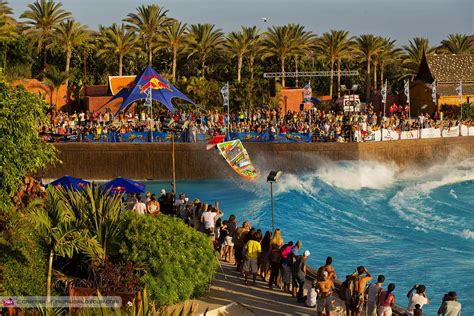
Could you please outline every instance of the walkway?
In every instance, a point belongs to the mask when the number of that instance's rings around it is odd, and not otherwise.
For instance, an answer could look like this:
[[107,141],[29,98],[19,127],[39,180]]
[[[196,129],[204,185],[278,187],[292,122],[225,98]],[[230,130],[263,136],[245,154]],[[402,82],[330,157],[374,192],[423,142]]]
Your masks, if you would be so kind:
[[[309,308],[302,304],[297,303],[295,298],[279,289],[269,290],[265,283],[258,276],[256,285],[245,286],[243,278],[235,270],[235,266],[229,264],[221,261],[222,269],[218,271],[211,288],[208,294],[195,301],[198,305],[196,314],[203,314],[207,309],[210,311],[230,304],[234,302],[238,303],[237,307],[231,309],[221,315],[236,315],[240,316],[255,315],[316,315],[315,308]],[[333,312],[331,315],[337,316],[345,314]]]

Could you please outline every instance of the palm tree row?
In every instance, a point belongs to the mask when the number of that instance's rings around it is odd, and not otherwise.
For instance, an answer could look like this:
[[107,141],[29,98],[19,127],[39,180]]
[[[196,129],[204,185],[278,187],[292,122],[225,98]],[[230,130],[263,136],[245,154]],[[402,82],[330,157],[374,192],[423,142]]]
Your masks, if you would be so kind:
[[[72,49],[82,46],[89,46],[99,58],[107,59],[114,55],[118,69],[117,73],[122,76],[124,56],[146,56],[149,65],[153,65],[154,55],[163,50],[171,55],[170,65],[172,81],[176,82],[178,59],[183,56],[196,61],[198,65],[195,72],[203,78],[210,72],[209,63],[214,57],[226,55],[228,60],[235,60],[236,81],[241,82],[244,62],[247,62],[250,80],[253,80],[255,62],[259,61],[277,65],[282,74],[281,83],[285,86],[285,74],[289,67],[296,72],[309,61],[316,59],[324,63],[327,70],[331,70],[329,93],[333,97],[334,68],[337,67],[337,96],[341,95],[341,69],[345,66],[364,63],[366,95],[379,88],[378,82],[383,83],[385,66],[396,63],[402,65],[408,75],[414,75],[421,59],[422,54],[441,53],[467,54],[474,52],[474,44],[468,35],[452,34],[437,48],[431,47],[426,38],[415,38],[406,45],[399,48],[395,46],[395,40],[369,34],[365,34],[351,38],[348,31],[334,30],[324,33],[319,37],[299,24],[269,27],[266,32],[261,32],[255,27],[243,27],[238,31],[231,32],[226,36],[222,30],[211,24],[199,24],[187,25],[168,16],[168,11],[157,5],[143,5],[137,8],[136,12],[128,14],[121,24],[114,24],[108,27],[101,26],[98,32],[89,31],[87,27],[73,20],[71,14],[63,9],[61,2],[54,0],[36,0],[20,17],[25,20],[22,32],[34,38],[43,58],[43,67],[46,68],[47,50],[54,48],[64,51],[66,58],[65,72],[69,75]],[[11,30],[12,21],[11,12],[5,1],[0,0],[0,39]]]

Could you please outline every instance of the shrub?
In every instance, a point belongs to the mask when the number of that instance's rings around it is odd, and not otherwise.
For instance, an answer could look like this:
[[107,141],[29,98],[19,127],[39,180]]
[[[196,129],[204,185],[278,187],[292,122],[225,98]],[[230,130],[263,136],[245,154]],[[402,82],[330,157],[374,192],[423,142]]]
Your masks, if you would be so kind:
[[39,239],[18,213],[8,215],[4,214],[0,220],[3,226],[0,235],[0,293],[3,294],[19,296],[43,296],[46,292],[46,273],[47,267],[46,254],[43,247],[39,241]]
[[150,298],[156,300],[160,306],[171,304],[201,295],[206,291],[217,267],[217,261],[209,240],[205,235],[194,230],[185,225],[181,220],[163,215],[156,218],[138,215],[129,212],[123,216],[123,225],[124,237],[119,250],[123,260],[131,262],[144,268],[139,277],[140,281],[140,287],[146,287],[150,294]]

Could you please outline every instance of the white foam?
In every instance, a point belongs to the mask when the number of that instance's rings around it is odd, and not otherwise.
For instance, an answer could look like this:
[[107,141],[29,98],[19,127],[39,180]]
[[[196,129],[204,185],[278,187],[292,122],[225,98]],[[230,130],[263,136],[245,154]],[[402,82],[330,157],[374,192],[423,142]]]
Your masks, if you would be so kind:
[[323,165],[316,171],[316,175],[319,179],[328,184],[335,187],[348,190],[357,190],[363,188],[380,189],[384,189],[393,184],[396,180],[396,175],[399,169],[395,164],[382,163],[374,161],[349,161],[351,162],[339,163],[327,163]]
[[450,195],[452,196],[456,199],[458,199],[458,198],[454,190],[452,188],[449,192]]
[[467,239],[474,239],[474,231],[468,229],[464,229],[461,234],[461,236]]

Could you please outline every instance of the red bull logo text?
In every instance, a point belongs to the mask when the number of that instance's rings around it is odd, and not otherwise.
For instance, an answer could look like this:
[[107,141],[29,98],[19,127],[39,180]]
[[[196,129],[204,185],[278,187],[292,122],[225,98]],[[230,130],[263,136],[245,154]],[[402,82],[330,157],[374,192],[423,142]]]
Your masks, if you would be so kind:
[[162,89],[166,89],[170,91],[172,91],[169,84],[167,84],[164,82],[155,77],[152,78],[140,88],[140,92],[143,93],[148,89],[151,87],[151,89],[159,90]]

